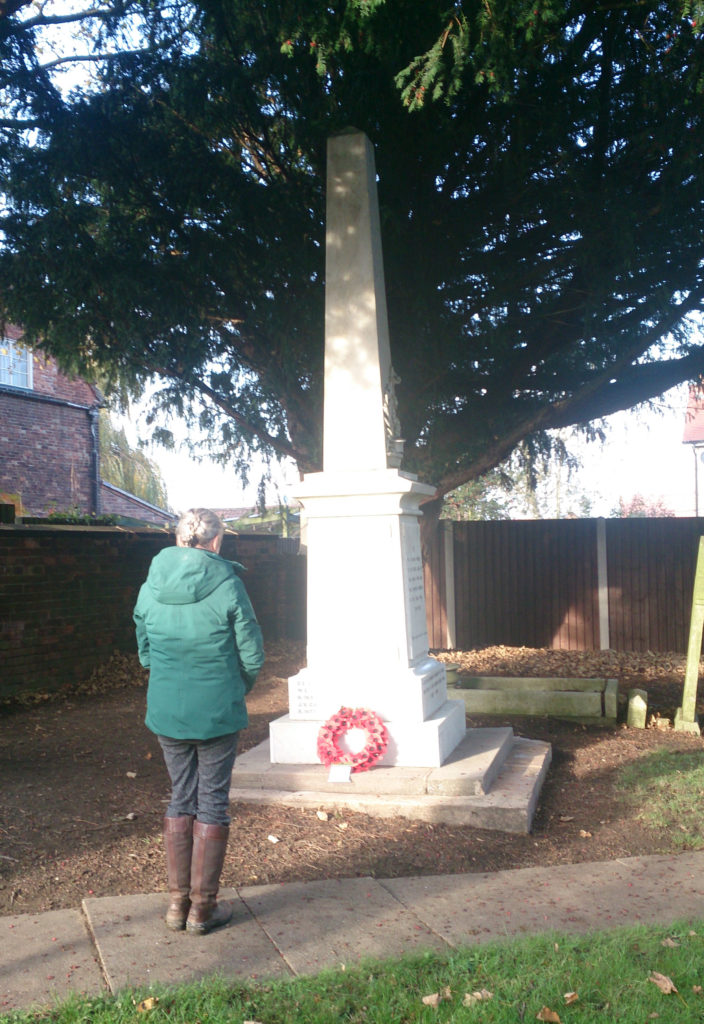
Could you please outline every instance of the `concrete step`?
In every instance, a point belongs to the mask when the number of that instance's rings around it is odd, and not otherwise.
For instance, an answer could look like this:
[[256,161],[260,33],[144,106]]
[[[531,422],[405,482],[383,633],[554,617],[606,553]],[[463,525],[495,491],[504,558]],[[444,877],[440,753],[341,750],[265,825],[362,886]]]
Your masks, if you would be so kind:
[[238,757],[233,773],[230,797],[231,801],[315,808],[345,809],[382,817],[400,816],[418,820],[465,824],[511,832],[529,832],[540,792],[551,758],[550,744],[515,737],[511,728],[490,729],[470,729],[446,763],[438,768],[376,767],[366,772],[353,774],[348,782],[328,782],[328,769],[321,765],[272,765],[269,760],[269,743],[265,742]]

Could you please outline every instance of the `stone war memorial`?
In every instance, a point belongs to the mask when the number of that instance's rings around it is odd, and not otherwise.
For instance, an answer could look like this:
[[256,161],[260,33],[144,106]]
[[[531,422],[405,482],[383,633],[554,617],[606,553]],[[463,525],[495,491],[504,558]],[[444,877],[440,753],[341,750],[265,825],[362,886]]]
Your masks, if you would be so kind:
[[[307,665],[289,681],[289,713],[271,723],[269,741],[239,757],[233,773],[232,798],[307,806],[340,805],[372,813],[476,824],[528,832],[541,784],[550,760],[550,745],[516,738],[510,728],[466,730],[464,700],[448,700],[445,666],[429,654],[420,532],[421,504],[435,489],[400,469],[403,447],[396,408],[395,387],[400,383],[391,364],[374,154],[366,135],[352,129],[328,139],[323,470],[304,477],[296,496],[304,507],[308,562]],[[320,729],[343,708],[366,710],[382,721],[387,734],[383,754],[369,771],[337,773],[321,764],[317,746]],[[353,743],[355,729],[342,739]]]

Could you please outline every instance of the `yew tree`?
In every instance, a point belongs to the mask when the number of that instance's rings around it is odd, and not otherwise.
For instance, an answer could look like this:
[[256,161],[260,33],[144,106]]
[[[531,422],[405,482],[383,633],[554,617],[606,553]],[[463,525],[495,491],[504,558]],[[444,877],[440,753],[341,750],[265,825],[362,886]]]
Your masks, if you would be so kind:
[[[407,469],[436,484],[438,497],[498,465],[523,440],[555,427],[585,424],[648,399],[704,372],[704,344],[699,327],[703,299],[704,61],[699,5],[682,0],[593,3],[586,0],[463,0],[453,6],[433,0],[305,0],[103,0],[87,11],[6,2],[0,26],[0,315],[25,327],[27,340],[86,373],[92,368],[134,394],[158,379],[154,404],[199,420],[217,456],[244,470],[253,451],[292,456],[304,472],[321,467],[325,154],[328,135],[350,126],[365,131],[375,145],[392,352]],[[56,24],[75,26],[70,50],[53,54],[46,41]],[[57,76],[69,66],[87,72],[62,85]]]

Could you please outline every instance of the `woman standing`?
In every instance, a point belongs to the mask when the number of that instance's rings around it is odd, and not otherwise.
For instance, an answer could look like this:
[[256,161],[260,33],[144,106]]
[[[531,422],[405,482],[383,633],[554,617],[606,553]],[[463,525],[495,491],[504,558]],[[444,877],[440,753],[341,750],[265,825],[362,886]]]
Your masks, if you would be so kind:
[[238,571],[241,567],[219,556],[225,526],[216,514],[207,509],[196,508],[182,514],[176,529],[176,546],[162,550],[153,560],[134,609],[140,663],[150,670],[145,725],[158,736],[172,785],[171,798],[163,824],[170,900],[165,922],[169,928],[202,935],[229,922],[233,908],[216,902],[229,833],[229,790],[239,731],[248,723],[245,696],[253,686],[264,659],[261,631]]

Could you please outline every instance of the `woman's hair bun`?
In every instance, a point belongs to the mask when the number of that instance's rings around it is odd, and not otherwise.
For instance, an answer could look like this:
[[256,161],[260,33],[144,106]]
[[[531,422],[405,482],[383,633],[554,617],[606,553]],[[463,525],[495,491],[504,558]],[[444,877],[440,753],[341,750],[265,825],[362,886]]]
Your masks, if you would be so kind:
[[214,538],[223,534],[225,529],[223,522],[212,510],[205,508],[194,508],[182,513],[176,528],[176,537],[180,545],[191,547],[204,546],[211,542]]

